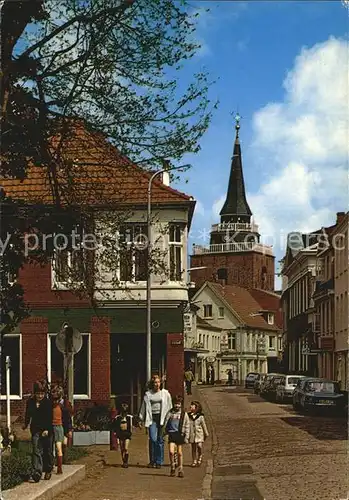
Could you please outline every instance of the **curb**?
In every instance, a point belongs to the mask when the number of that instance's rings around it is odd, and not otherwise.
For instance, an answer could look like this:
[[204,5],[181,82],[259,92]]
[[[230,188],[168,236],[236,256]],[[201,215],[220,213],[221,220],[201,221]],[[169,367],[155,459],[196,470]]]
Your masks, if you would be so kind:
[[207,415],[207,419],[209,426],[211,437],[211,451],[212,459],[208,459],[206,469],[205,476],[203,480],[202,492],[202,496],[203,500],[211,500],[212,496],[212,489],[213,477],[214,463],[218,450],[218,440],[213,423],[212,415],[205,396],[200,388],[196,387],[195,389],[197,390],[201,397],[202,405],[203,406],[205,415]]
[[53,474],[51,480],[47,481],[42,480],[38,483],[23,483],[14,488],[3,492],[3,500],[51,500],[85,478],[86,474],[86,465],[64,465],[64,472],[62,476]]

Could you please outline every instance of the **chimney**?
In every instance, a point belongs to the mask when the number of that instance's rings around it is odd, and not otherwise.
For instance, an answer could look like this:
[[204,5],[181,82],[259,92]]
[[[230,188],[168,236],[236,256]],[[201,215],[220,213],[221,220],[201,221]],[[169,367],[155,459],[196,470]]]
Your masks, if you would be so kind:
[[337,214],[336,225],[340,224],[343,220],[346,214],[345,212],[337,212]]

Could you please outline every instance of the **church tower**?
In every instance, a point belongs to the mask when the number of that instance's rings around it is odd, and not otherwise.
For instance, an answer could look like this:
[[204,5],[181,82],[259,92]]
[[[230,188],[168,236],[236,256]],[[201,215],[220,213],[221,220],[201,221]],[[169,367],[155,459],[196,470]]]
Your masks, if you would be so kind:
[[193,253],[190,258],[190,268],[202,267],[206,269],[192,269],[191,274],[191,280],[199,287],[206,281],[218,281],[227,284],[235,284],[247,288],[257,288],[274,291],[275,259],[272,247],[261,244],[259,230],[252,218],[252,212],[247,201],[243,173],[241,148],[239,136],[240,126],[240,117],[236,115],[236,135],[235,139],[226,199],[220,213],[220,223],[212,225],[209,246],[193,245]]

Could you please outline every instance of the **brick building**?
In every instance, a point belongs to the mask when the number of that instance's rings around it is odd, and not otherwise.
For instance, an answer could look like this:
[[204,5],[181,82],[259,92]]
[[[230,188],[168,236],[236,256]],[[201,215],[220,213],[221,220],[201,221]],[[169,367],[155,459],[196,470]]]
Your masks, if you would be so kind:
[[206,281],[219,281],[228,284],[235,284],[242,287],[263,289],[273,291],[275,284],[275,258],[271,247],[260,243],[260,236],[258,226],[252,221],[252,212],[247,202],[243,174],[241,149],[239,137],[239,122],[236,126],[236,135],[226,200],[220,212],[221,222],[213,225],[211,230],[209,247],[193,244],[193,253],[190,258],[190,268],[201,267],[206,269],[191,270],[191,278],[198,288]]
[[[2,362],[7,354],[11,356],[11,395],[13,412],[23,411],[25,395],[31,392],[33,381],[46,377],[50,380],[63,379],[63,356],[56,347],[55,338],[65,321],[82,333],[83,344],[74,361],[74,405],[89,405],[94,402],[109,404],[111,395],[129,399],[134,412],[139,406],[146,380],[146,289],[147,263],[141,250],[135,250],[131,238],[128,266],[120,255],[119,268],[119,286],[115,285],[104,268],[99,282],[95,283],[93,307],[91,301],[72,292],[69,281],[65,272],[78,258],[74,250],[57,250],[51,263],[46,265],[26,264],[16,278],[24,287],[25,299],[31,310],[31,316],[21,323],[13,333],[4,337]],[[156,273],[152,273],[152,370],[166,376],[168,389],[173,393],[181,393],[183,389],[184,356],[183,335],[183,308],[188,300],[186,273],[187,251],[187,233],[190,226],[195,204],[193,198],[171,188],[164,180],[154,180],[152,191],[152,242],[162,241],[163,258],[169,272],[166,276]],[[107,209],[112,218],[121,211],[128,216],[123,228],[134,234],[145,231],[147,192],[150,175],[122,155],[102,137],[78,127],[65,145],[67,154],[74,159],[74,199],[92,211],[95,230],[99,230],[100,214]],[[7,195],[32,203],[40,200],[49,205],[53,203],[48,172],[44,167],[29,166],[27,178],[23,181],[6,179],[1,181]],[[58,172],[58,186],[67,195],[67,181],[63,172]],[[6,393],[4,363],[2,363],[2,399]],[[98,253],[93,252],[94,265],[99,266]]]

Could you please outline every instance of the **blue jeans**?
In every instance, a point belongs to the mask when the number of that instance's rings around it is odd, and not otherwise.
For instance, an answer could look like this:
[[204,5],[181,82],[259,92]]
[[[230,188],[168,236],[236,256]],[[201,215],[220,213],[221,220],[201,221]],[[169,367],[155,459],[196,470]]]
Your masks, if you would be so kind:
[[35,433],[32,437],[32,466],[33,472],[41,474],[43,473],[41,472],[48,473],[52,472],[53,466],[53,439],[52,435],[44,437],[39,433]]
[[160,418],[160,414],[158,415],[154,415],[153,418],[152,423],[149,428],[149,453],[150,463],[158,465],[162,465],[164,460],[164,440],[161,434]]

